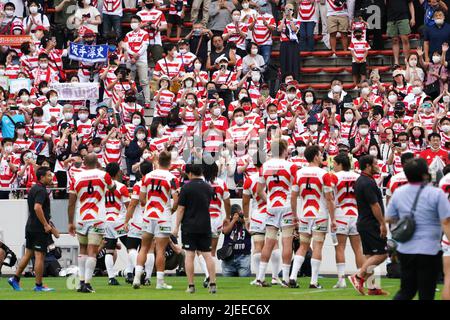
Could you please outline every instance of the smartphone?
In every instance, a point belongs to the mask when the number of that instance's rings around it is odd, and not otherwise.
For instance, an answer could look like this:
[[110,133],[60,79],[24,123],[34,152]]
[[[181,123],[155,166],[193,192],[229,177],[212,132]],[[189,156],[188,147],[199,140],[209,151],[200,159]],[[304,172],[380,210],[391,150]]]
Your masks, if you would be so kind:
[[110,107],[107,109],[107,112],[112,114],[113,112],[114,114],[114,109]]
[[10,110],[13,111],[18,111],[19,109],[19,107],[17,106],[10,106]]

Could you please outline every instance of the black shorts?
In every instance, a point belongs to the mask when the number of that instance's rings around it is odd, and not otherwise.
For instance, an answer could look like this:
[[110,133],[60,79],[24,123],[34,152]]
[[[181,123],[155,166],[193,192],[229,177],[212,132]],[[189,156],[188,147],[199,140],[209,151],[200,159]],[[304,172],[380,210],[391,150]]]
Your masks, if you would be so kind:
[[127,247],[127,235],[124,235],[117,239],[106,238],[104,239],[106,243],[104,247],[109,250],[115,250],[118,241],[120,238],[121,243],[126,247]]
[[209,252],[212,250],[211,244],[211,240],[212,238],[211,233],[182,233],[181,240],[183,245],[183,249],[188,251],[192,251]]
[[47,253],[47,249],[50,242],[50,237],[52,236],[48,233],[42,232],[30,232],[26,231],[25,235],[26,243],[25,245],[27,249],[35,251]]
[[362,63],[357,63],[353,62],[352,65],[352,75],[367,75],[367,64],[366,62]]
[[380,229],[378,225],[374,225],[373,227],[363,226],[357,225],[357,230],[360,236],[362,244],[363,250],[363,255],[377,255],[386,254],[387,244],[387,239],[380,238]]
[[167,23],[174,25],[180,25],[182,24],[182,20],[180,16],[176,15],[170,15],[170,13],[167,17]]

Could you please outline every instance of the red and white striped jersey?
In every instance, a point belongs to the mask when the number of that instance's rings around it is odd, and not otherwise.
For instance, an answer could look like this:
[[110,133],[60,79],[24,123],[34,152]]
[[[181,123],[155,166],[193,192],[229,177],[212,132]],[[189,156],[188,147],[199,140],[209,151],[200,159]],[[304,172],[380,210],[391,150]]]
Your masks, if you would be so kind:
[[[182,118],[182,122],[187,126],[187,131],[189,136],[198,135],[200,132],[199,124],[201,123],[201,118],[198,120],[195,118],[194,109],[195,108],[187,107],[180,108],[185,110],[185,114]],[[197,110],[198,113],[201,114],[201,110]]]
[[313,0],[301,0],[298,4],[298,17],[301,22],[317,22],[316,12],[315,1]]
[[300,211],[301,218],[317,218],[322,219],[328,217],[328,211],[326,203],[325,193],[333,191],[332,186],[331,178],[323,168],[307,166],[297,172],[297,177],[295,185],[293,186],[293,190],[299,192],[299,195],[302,200],[302,208]]
[[202,126],[202,136],[209,128],[210,123],[213,122],[215,127],[215,129],[219,130],[223,132],[223,134],[221,134],[215,130],[211,130],[208,135],[203,138],[204,144],[204,151],[209,152],[217,152],[223,144],[225,137],[226,132],[228,128],[228,121],[224,116],[220,116],[214,120],[210,117],[204,120]]
[[[155,109],[155,117],[167,117],[169,114],[173,106],[176,105],[175,98],[175,94],[170,91],[167,89],[162,89],[155,93],[155,99],[156,104]],[[159,98],[156,97],[159,93]]]
[[140,30],[138,31],[131,31],[127,33],[123,41],[126,49],[129,54],[138,54],[139,56],[138,61],[147,61],[147,48],[149,44],[149,33],[144,30]]
[[40,82],[45,81],[49,84],[57,82],[59,82],[59,76],[58,72],[49,67],[46,69],[36,68],[32,70],[32,77],[30,78],[34,79],[34,86],[37,88],[40,83]]
[[33,150],[34,141],[30,140],[31,139],[16,138],[13,144],[13,149],[14,153],[16,153],[21,154],[23,151],[28,150]]
[[238,168],[242,170],[246,165],[247,167],[243,172],[244,176],[244,180],[248,178],[251,174],[258,173],[258,169],[254,165],[252,156],[250,154],[246,154],[246,155],[239,157],[236,158],[237,169]]
[[[279,25],[281,25],[282,20],[283,21],[285,22],[285,26],[282,30],[281,35],[281,39],[280,37],[281,42],[286,42],[291,41],[289,37],[285,34],[289,32],[286,27],[286,24],[289,24],[290,26],[290,21],[289,21],[285,19],[284,19],[279,21]],[[293,18],[291,21],[293,21],[294,25],[298,28],[299,28],[301,23],[300,20]]]
[[181,181],[182,176],[182,172],[184,172],[186,167],[186,164],[184,160],[179,157],[175,158],[177,159],[172,159],[170,168],[170,172],[179,180],[176,181]]
[[124,184],[117,181],[115,181],[116,185],[116,189],[113,191],[106,191],[105,196],[106,221],[115,222],[124,221],[127,211],[127,205],[130,201],[130,197],[128,189]]
[[150,150],[153,151],[157,151],[158,153],[164,150],[165,148],[165,144],[169,142],[170,136],[163,136],[159,138],[153,138],[150,143]]
[[[328,135],[325,131],[321,131],[319,137],[319,132],[317,131],[313,133],[309,131],[304,131],[300,136],[300,140],[302,140],[307,146],[310,145],[314,144],[323,147],[326,143],[328,139]],[[308,141],[310,141],[310,136],[312,139],[312,144]]]
[[185,71],[186,69],[186,67],[190,67],[192,66],[194,61],[197,57],[194,53],[190,52],[187,52],[183,54],[179,52],[175,56],[177,60],[181,61],[182,65],[183,64]]
[[178,76],[181,77],[184,75],[184,66],[181,60],[177,59],[175,59],[171,61],[165,58],[162,58],[156,63],[154,71],[154,75],[158,77],[165,75],[172,79]]
[[62,112],[63,108],[63,106],[59,104],[59,103],[54,106],[53,106],[49,103],[47,103],[47,104],[43,106],[43,113],[44,111],[43,120],[46,121],[50,121],[51,118],[54,117],[59,121],[63,116]]
[[259,172],[251,175],[244,181],[243,188],[243,194],[251,197],[252,198],[250,215],[252,220],[258,223],[265,223],[267,216],[267,210],[266,203],[263,199],[258,196],[257,192],[259,177]]
[[214,193],[210,203],[209,212],[211,217],[213,218],[222,217],[223,207],[223,201],[230,198],[230,194],[227,186],[225,182],[218,178],[213,182],[209,182],[214,191]]
[[187,144],[187,127],[183,124],[184,125],[179,125],[173,128],[172,128],[168,126],[165,127],[165,131],[166,133],[172,141],[172,145],[174,145],[180,154],[182,154]]
[[400,172],[391,177],[387,185],[386,194],[388,196],[392,197],[393,194],[395,190],[399,187],[408,183],[408,181],[404,172],[402,172],[404,171]]
[[[114,82],[117,78],[117,77],[114,72],[118,68],[114,66],[112,66],[108,69],[106,77],[103,81],[104,83],[104,90],[107,97],[110,98],[112,97],[112,90],[108,90],[107,87],[110,84]],[[101,67],[99,74],[101,74],[105,72],[105,70],[109,67],[103,67],[102,69]]]
[[121,126],[121,132],[125,138],[126,139],[130,141],[134,139],[134,135],[136,127],[135,125],[131,123],[128,123]]
[[297,156],[293,156],[295,157],[292,157],[288,160],[296,165],[298,170],[299,170],[304,167],[308,166],[308,161],[303,157]]
[[129,90],[134,90],[132,91],[137,92],[137,88],[136,83],[132,80],[131,82],[125,81],[127,82],[119,82],[115,84],[112,90],[112,99],[113,105],[116,105],[119,100],[119,98],[124,98],[125,94],[125,92]]
[[291,192],[296,180],[297,174],[297,167],[294,163],[281,159],[276,159],[274,158],[264,163],[259,173],[259,183],[263,184],[267,189],[267,209],[269,213],[271,208],[291,208]]
[[221,85],[225,84],[230,87],[231,86],[237,86],[237,75],[236,73],[232,71],[226,70],[225,74],[219,70],[220,71],[216,71],[213,73],[211,81],[216,83],[217,85]]
[[[249,124],[245,123],[241,126],[236,125],[229,128],[226,132],[226,138],[225,143],[233,143],[235,146],[239,144],[248,145],[252,141],[258,141],[258,135],[256,130],[254,126]],[[238,157],[245,155],[248,152],[245,150],[235,150],[235,155]]]
[[[293,119],[294,115],[293,113],[298,109],[296,108],[301,108],[302,103],[300,99],[295,98],[294,100],[290,101],[286,100],[288,99],[283,99],[279,101],[278,106],[278,113],[285,113],[285,115],[283,118],[290,122]],[[288,106],[290,105],[292,111],[288,111]]]
[[83,166],[79,168],[77,168],[73,165],[70,165],[69,169],[67,170],[68,184],[68,190],[70,190],[72,185],[75,183],[75,175],[84,170],[86,169]]
[[141,192],[146,194],[146,203],[144,217],[153,220],[170,221],[172,212],[171,198],[178,188],[179,184],[175,176],[167,170],[158,169],[149,173],[142,179]]
[[[244,23],[238,23],[238,27],[233,23],[227,24],[223,32],[223,35],[229,35],[228,42],[231,43],[235,43],[237,47],[243,50],[245,50],[246,44],[245,46],[245,42],[246,36],[248,32],[248,25]],[[245,35],[243,36],[238,32],[237,28],[242,31]]]
[[442,131],[438,132],[440,133],[441,139],[441,147],[444,148],[446,143],[446,142],[450,141],[450,132],[447,134]]
[[[169,10],[168,14],[171,15],[178,15],[180,18],[184,10],[179,11],[178,12],[175,5],[175,1],[171,1],[169,8]],[[188,5],[187,0],[183,0],[183,8]]]
[[363,59],[365,55],[371,48],[369,44],[366,40],[356,41],[351,42],[349,48],[350,51],[353,51],[354,54],[358,60],[355,60],[352,56],[352,62],[358,62],[365,61]]
[[149,34],[149,38],[150,44],[155,45],[162,45],[161,39],[161,35],[159,29],[167,27],[166,19],[162,11],[155,8],[150,10],[144,9],[138,12],[137,15],[141,17],[143,24],[154,24],[158,29],[151,29],[146,27],[145,29]]
[[93,119],[87,119],[85,123],[80,120],[77,121],[77,128],[78,136],[82,139],[82,143],[86,144],[92,137],[93,131],[94,133],[93,123]]
[[[34,140],[36,142],[34,145],[35,149],[33,149],[36,153],[38,155],[49,156],[49,151],[48,142],[44,140],[43,139],[44,135],[48,135],[51,136],[52,132],[52,128],[48,123],[43,121],[40,123],[35,123],[33,119],[31,123],[27,125],[27,129],[30,134],[29,135],[30,139]],[[39,153],[37,149],[39,145],[40,151]],[[30,133],[31,130],[33,130],[33,134]]]
[[433,124],[435,119],[435,113],[425,114],[427,113],[420,113],[418,114],[419,120],[423,125],[425,129],[428,133],[431,133],[433,128]]
[[63,74],[64,73],[62,57],[67,55],[67,49],[62,49],[64,50],[58,49],[52,49],[48,54],[44,48],[41,48],[41,49],[38,55],[42,53],[46,53],[48,55],[49,59],[48,67],[52,69],[54,71],[59,74],[61,73]]
[[356,182],[360,175],[353,171],[340,171],[338,172],[333,172],[327,173],[330,177],[333,190],[334,191],[336,207],[342,210],[336,210],[336,217],[339,218],[343,216],[358,216],[357,205],[354,190],[354,186]]
[[123,117],[123,121],[127,123],[131,123],[131,115],[136,112],[140,113],[140,114],[144,115],[144,108],[140,105],[136,103],[132,103],[122,102],[119,106],[119,112]]
[[338,122],[340,135],[341,139],[344,139],[349,140],[354,137],[358,131],[357,126],[357,121],[349,122],[343,121],[345,122]]
[[441,188],[449,197],[450,200],[450,173],[448,173],[442,178],[441,179],[439,183],[439,188]]
[[10,80],[13,79],[17,79],[19,73],[21,69],[21,67],[20,65],[16,65],[8,64],[6,67],[5,71],[4,76],[8,77]]
[[122,17],[123,13],[122,2],[122,0],[103,0],[103,8],[102,12],[103,14],[119,16]]
[[8,188],[12,187],[12,186],[16,180],[17,176],[17,173],[14,173],[11,169],[9,165],[9,163],[10,163],[18,167],[20,166],[20,157],[19,157],[14,154],[11,154],[7,156],[1,156],[0,163],[0,188]]
[[[272,45],[273,41],[272,40],[272,33],[269,28],[264,25],[264,18],[267,22],[268,26],[276,27],[276,23],[274,18],[270,13],[265,13],[262,15],[260,14],[257,16],[255,24],[251,34],[253,42],[259,46],[264,45]],[[252,16],[249,20],[249,24],[253,23],[254,18]]]
[[144,209],[140,204],[140,192],[142,183],[141,179],[134,184],[131,195],[131,200],[137,200],[137,204],[131,220],[131,225],[139,230],[143,229],[142,228]]
[[77,223],[88,221],[104,221],[105,217],[105,199],[104,199],[107,189],[112,189],[115,185],[109,174],[98,169],[88,169],[90,170],[85,170],[76,174],[74,178],[75,182],[71,187],[70,192],[77,195],[76,206]]
[[348,11],[347,4],[345,1],[342,6],[336,6],[334,0],[326,0],[327,13],[327,16],[348,15]]
[[104,164],[106,165],[109,163],[120,163],[121,159],[121,155],[122,145],[121,140],[117,139],[111,139],[111,138],[106,141],[104,148],[103,157]]
[[367,26],[366,22],[362,21],[353,21],[351,27],[352,34],[351,37],[351,41],[358,41],[354,36],[353,30],[362,30],[362,39],[366,39],[367,27]]

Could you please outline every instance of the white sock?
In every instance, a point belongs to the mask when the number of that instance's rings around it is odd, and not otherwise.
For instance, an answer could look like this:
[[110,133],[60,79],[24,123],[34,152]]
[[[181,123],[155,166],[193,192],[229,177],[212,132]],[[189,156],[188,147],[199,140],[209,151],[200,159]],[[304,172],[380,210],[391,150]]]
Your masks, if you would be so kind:
[[153,271],[155,261],[155,257],[154,253],[151,253],[147,254],[147,259],[145,265],[146,279],[150,279]]
[[208,271],[206,262],[203,256],[201,255],[199,256],[198,257],[199,261],[202,271],[205,275],[206,279],[207,278],[209,277],[209,273]]
[[272,272],[272,278],[278,278],[278,274],[280,270],[281,259],[280,250],[281,249],[275,249],[277,250],[273,250],[271,256]]
[[136,266],[137,262],[137,258],[138,254],[137,250],[133,249],[131,249],[128,253],[128,265],[127,269],[130,270],[129,273],[132,273]]
[[282,267],[282,272],[283,282],[284,280],[287,284],[289,281],[289,277],[290,265],[288,264],[283,264]]
[[157,284],[161,284],[161,286],[164,282],[164,272],[161,272],[157,271]]
[[312,271],[311,282],[309,283],[316,285],[318,284],[318,279],[319,271],[321,263],[321,260],[315,259],[311,259],[311,267]]
[[112,254],[106,254],[105,257],[105,264],[107,271],[109,280],[110,279],[115,277],[114,267],[114,263],[113,256]]
[[337,268],[337,272],[339,280],[340,281],[344,280],[345,282],[345,263],[338,263],[336,264]]
[[376,278],[375,276],[371,276],[370,278],[369,276],[367,283],[366,281],[366,285],[368,289],[376,289],[376,284],[375,282]]
[[305,259],[305,257],[304,256],[296,255],[294,257],[294,261],[293,266],[290,277],[291,280],[297,280],[298,273]]
[[141,281],[141,277],[143,273],[144,269],[144,267],[139,265],[136,265],[135,268],[135,272],[134,281],[132,282],[136,283],[140,283]]
[[267,262],[260,262],[259,270],[258,273],[257,280],[264,281],[265,277],[266,270],[267,266]]
[[261,253],[256,253],[252,255],[253,265],[253,270],[255,270],[256,278],[257,278],[259,270],[261,255]]
[[92,279],[96,264],[97,259],[93,257],[87,257],[85,265],[85,281],[86,283],[90,283],[91,279]]
[[85,267],[87,256],[88,255],[79,255],[78,258],[78,267],[79,277],[80,281],[84,281],[85,279]]

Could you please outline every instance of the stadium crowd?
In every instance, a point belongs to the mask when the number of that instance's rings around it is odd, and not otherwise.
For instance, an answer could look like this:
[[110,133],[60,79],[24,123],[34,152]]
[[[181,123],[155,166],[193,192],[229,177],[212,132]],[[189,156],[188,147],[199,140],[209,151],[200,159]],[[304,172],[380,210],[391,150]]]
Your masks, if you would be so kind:
[[[2,46],[0,54],[0,76],[10,79],[30,79],[31,86],[12,93],[6,88],[0,87],[1,113],[0,198],[7,199],[20,188],[27,190],[37,182],[36,172],[40,166],[50,166],[54,174],[55,198],[64,199],[77,183],[75,177],[83,171],[83,158],[95,152],[101,169],[118,162],[123,175],[110,166],[110,177],[123,181],[125,188],[151,183],[141,177],[166,165],[180,186],[186,179],[186,166],[200,159],[214,158],[214,164],[204,165],[204,177],[216,190],[210,212],[217,224],[214,231],[220,236],[223,219],[239,220],[239,214],[230,218],[229,198],[244,198],[243,213],[248,213],[248,199],[264,195],[257,187],[261,164],[260,150],[270,160],[273,141],[286,141],[286,159],[299,170],[313,163],[329,171],[346,168],[346,161],[335,156],[347,155],[351,170],[361,174],[358,159],[366,155],[376,157],[379,169],[374,178],[388,197],[407,180],[402,173],[402,154],[411,153],[427,161],[434,185],[448,180],[450,141],[450,93],[448,89],[448,73],[450,26],[447,22],[448,7],[443,0],[356,1],[352,0],[192,0],[145,0],[141,1],[119,0],[33,0],[1,2],[0,35],[30,35],[31,39],[15,47]],[[331,90],[322,96],[302,81],[301,53],[314,51],[319,38],[330,51],[329,59],[338,59],[337,38],[351,59],[352,80],[351,93],[345,91],[339,76],[331,82]],[[82,83],[99,83],[100,99],[61,101],[52,85],[59,82]],[[383,49],[383,30],[392,40],[393,54],[392,81],[383,84],[379,70],[367,66],[370,51]],[[69,42],[90,45],[109,44],[109,54],[105,63],[75,62],[69,59]],[[409,37],[413,28],[421,34],[421,47],[410,50]],[[316,288],[320,257],[315,255],[311,261],[316,274],[310,285]],[[373,23],[370,5],[379,6],[380,25]],[[147,255],[139,253],[138,263],[142,274]],[[279,43],[279,68],[272,47]],[[306,147],[317,146],[318,152],[309,151],[309,157],[305,157]],[[420,22],[416,20],[418,8],[425,12]],[[314,204],[307,210],[323,210]],[[400,42],[403,48],[404,58],[400,59]],[[343,286],[341,264],[339,285]],[[134,207],[140,204],[131,196]],[[213,238],[213,253],[218,242]],[[300,247],[302,257],[306,248]]]

